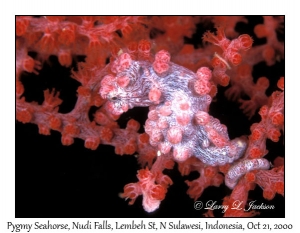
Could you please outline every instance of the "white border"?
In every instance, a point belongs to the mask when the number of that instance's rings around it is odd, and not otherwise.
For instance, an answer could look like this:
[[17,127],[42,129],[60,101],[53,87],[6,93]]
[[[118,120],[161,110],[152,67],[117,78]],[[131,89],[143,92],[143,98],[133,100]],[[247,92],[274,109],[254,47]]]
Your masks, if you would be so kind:
[[[218,219],[224,223],[234,223],[239,222],[243,223],[259,221],[266,223],[291,223],[295,226],[291,232],[299,232],[299,222],[297,217],[300,209],[298,204],[299,188],[299,153],[299,144],[298,140],[300,131],[299,124],[299,98],[295,95],[299,86],[299,29],[299,19],[295,0],[291,0],[287,2],[277,0],[227,1],[217,1],[213,0],[207,1],[200,0],[190,1],[167,0],[161,1],[157,0],[145,1],[132,0],[118,1],[114,0],[104,1],[100,0],[94,1],[61,0],[43,1],[30,0],[32,1],[1,1],[0,5],[1,13],[1,30],[0,43],[2,55],[1,60],[1,89],[0,93],[1,109],[1,141],[1,159],[0,166],[1,176],[0,232],[7,232],[7,221],[13,221],[17,223],[25,223],[38,221],[46,223],[47,219],[14,219],[14,150],[15,101],[15,69],[14,65],[15,29],[14,20],[15,14],[94,14],[136,14],[140,15],[147,14],[198,15],[203,14],[207,15],[212,14],[216,15],[221,14],[255,15],[282,14],[286,15],[286,48],[286,69],[285,82],[286,96],[285,103],[286,111],[285,126],[286,138],[285,142],[286,150],[286,219]],[[64,222],[79,221],[84,223],[86,219],[50,219],[55,223]],[[197,223],[199,219],[184,219],[186,223],[190,222]],[[217,219],[200,219],[200,221],[216,222]],[[71,232],[99,232],[99,230],[82,231],[74,230]],[[120,219],[117,221],[128,222],[129,220]],[[150,230],[143,230],[150,233]],[[132,232],[128,230],[122,232]]]

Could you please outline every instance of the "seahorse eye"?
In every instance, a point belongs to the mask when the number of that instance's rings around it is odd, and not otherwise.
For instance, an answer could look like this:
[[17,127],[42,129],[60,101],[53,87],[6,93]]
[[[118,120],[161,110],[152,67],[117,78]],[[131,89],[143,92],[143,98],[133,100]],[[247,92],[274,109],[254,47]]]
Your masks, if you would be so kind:
[[117,96],[116,98],[115,96],[111,98],[112,101],[116,101],[117,100]]
[[144,73],[144,69],[141,67],[140,66],[138,73],[139,71],[139,75],[142,76]]

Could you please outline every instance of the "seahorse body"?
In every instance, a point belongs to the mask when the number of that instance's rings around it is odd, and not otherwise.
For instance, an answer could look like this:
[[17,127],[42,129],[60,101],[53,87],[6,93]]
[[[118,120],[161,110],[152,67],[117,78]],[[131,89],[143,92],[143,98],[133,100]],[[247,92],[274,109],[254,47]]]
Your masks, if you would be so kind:
[[111,70],[116,74],[111,74],[107,75],[102,79],[100,91],[102,98],[108,99],[106,109],[114,114],[121,114],[134,107],[139,106],[149,106],[148,118],[145,125],[145,131],[150,137],[150,144],[157,147],[162,154],[172,153],[174,158],[178,161],[184,161],[191,156],[196,156],[204,163],[212,166],[223,165],[227,163],[231,163],[242,156],[245,150],[247,144],[244,138],[229,139],[226,126],[222,125],[218,120],[208,114],[208,109],[212,99],[209,94],[210,86],[211,71],[206,67],[202,67],[195,73],[185,68],[175,64],[169,61],[168,54],[158,60],[157,56],[153,64],[149,61],[136,61],[131,59],[129,54],[123,53],[114,63]]

